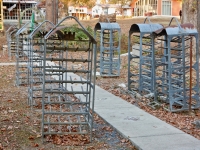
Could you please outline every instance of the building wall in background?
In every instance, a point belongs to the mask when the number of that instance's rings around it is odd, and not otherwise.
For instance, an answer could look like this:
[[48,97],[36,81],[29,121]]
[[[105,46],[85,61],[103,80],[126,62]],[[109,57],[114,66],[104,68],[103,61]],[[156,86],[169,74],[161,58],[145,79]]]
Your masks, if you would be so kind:
[[[4,22],[18,22],[19,14],[19,6],[20,4],[20,8],[21,12],[28,8],[30,8],[34,7],[37,2],[32,0],[26,0],[20,1],[20,2],[19,4],[17,0],[16,1],[8,0],[3,0],[3,6],[6,8],[3,10]],[[22,20],[26,20],[26,21],[31,19],[32,11],[33,10],[29,10],[25,12],[22,18]]]
[[173,0],[132,0],[131,5],[132,10],[133,8],[133,12],[134,16],[145,16],[146,13],[151,12],[153,16],[154,15],[167,15],[178,16],[179,14],[179,12],[182,8],[182,3],[181,1]]

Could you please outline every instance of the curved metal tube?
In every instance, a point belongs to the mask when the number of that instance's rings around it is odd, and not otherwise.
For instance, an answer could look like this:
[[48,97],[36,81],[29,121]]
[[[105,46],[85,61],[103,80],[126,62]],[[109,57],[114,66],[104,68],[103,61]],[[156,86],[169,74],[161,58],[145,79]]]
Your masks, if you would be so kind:
[[151,31],[152,32],[153,32],[152,27],[152,22],[151,22],[149,17],[146,17],[144,21],[144,25],[145,24],[147,19],[149,22],[150,27]]
[[28,22],[21,27],[16,34],[17,37],[21,32],[23,32],[25,28],[25,27],[31,23],[30,21]]
[[17,27],[13,25],[14,26],[10,26],[7,30],[6,33],[10,32],[11,29],[17,29]]
[[40,25],[39,25],[30,33],[28,38],[32,39],[33,37],[41,26],[45,24],[43,23],[48,23],[46,22],[50,23],[51,26],[52,24],[52,28],[56,26],[51,22],[48,20],[43,21]]
[[[66,17],[62,19],[59,23],[46,34],[44,38],[47,39],[48,39],[51,34],[53,31],[54,30],[63,22],[66,20],[71,18],[75,20],[83,29],[86,33],[88,33],[88,36],[89,34],[91,38],[93,38],[83,26],[82,25],[78,20],[76,17],[70,16],[66,16]],[[94,41],[95,41],[95,40],[94,39]]]
[[173,17],[172,18],[170,21],[169,26],[170,26],[174,18],[175,22],[176,20],[177,25],[182,32],[183,30],[178,21],[177,18]]
[[147,19],[148,20],[150,25],[151,24],[153,23],[151,22],[149,17],[146,17],[144,21],[145,24]]

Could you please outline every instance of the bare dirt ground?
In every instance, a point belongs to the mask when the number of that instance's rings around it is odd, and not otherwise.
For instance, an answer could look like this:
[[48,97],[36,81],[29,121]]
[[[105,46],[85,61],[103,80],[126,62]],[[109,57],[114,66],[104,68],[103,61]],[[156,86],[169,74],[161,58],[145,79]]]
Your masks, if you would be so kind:
[[[124,138],[118,133],[109,125],[105,122],[97,115],[95,115],[94,120],[95,120],[93,132],[94,136],[93,142],[88,144],[83,144],[83,146],[77,146],[77,140],[72,140],[71,143],[74,143],[74,146],[62,146],[66,144],[59,141],[61,140],[57,138],[48,142],[42,143],[41,136],[41,129],[40,125],[41,115],[41,111],[36,109],[31,110],[27,103],[27,87],[23,86],[17,87],[15,85],[15,66],[0,66],[0,150],[11,150],[32,149],[36,150],[57,149],[78,149],[76,150],[85,149],[90,150],[95,149],[99,149],[103,150],[112,149],[120,150],[124,149],[129,150],[135,149],[128,139]],[[132,104],[136,105],[142,109],[166,122],[195,137],[200,139],[200,130],[193,122],[196,120],[200,120],[200,110],[196,110],[189,114],[190,113],[185,112],[173,113],[165,111],[162,107],[158,109],[154,110],[147,106],[148,99],[142,99],[140,100],[132,98],[127,92],[127,89],[117,86],[122,83],[127,84],[127,56],[123,56],[121,59],[121,72],[119,77],[111,78],[107,78],[97,77],[97,85],[118,96]],[[121,28],[123,34],[127,35],[131,25],[135,23],[142,23],[144,20],[144,18],[135,18],[133,19],[129,19],[117,20]],[[171,19],[167,17],[163,18],[158,18],[152,17],[151,20],[154,23],[160,23],[164,25],[168,24]],[[89,21],[80,21],[85,26],[90,26],[93,28],[98,21],[97,18]],[[2,55],[2,51],[0,49],[0,62],[13,62],[14,58],[10,61],[7,55]],[[6,43],[5,37],[0,37],[0,47]],[[72,20],[69,24],[75,24]]]

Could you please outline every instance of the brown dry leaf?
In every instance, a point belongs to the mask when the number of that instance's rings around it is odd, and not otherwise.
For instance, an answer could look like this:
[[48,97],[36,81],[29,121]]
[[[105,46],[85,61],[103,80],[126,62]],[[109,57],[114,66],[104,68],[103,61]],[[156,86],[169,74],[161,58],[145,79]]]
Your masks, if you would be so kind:
[[199,112],[195,114],[197,115],[196,116],[200,117],[200,112]]
[[122,139],[121,142],[121,143],[125,143],[126,141],[126,139]]
[[34,140],[35,139],[34,136],[29,136],[28,139],[30,140]]
[[4,140],[6,143],[9,143],[7,136]]
[[31,146],[35,147],[39,147],[39,144],[35,143]]
[[11,130],[13,129],[13,126],[7,126],[9,127],[6,129]]
[[13,101],[11,100],[7,100],[8,102],[13,103]]
[[126,139],[126,143],[129,142],[129,139]]
[[35,137],[39,138],[43,136],[41,134],[36,134],[38,135]]
[[1,128],[1,131],[6,131],[6,128]]
[[96,149],[92,146],[91,146],[86,149],[88,150],[94,150]]
[[5,120],[1,120],[4,121],[9,121],[9,119],[3,119]]
[[121,98],[126,100],[127,96],[126,95],[122,95]]
[[62,139],[61,141],[60,137],[56,136],[53,138],[53,143],[58,145],[62,144]]
[[111,132],[112,130],[112,128],[111,127],[107,127],[107,129],[106,130]]
[[0,150],[3,150],[3,147],[1,143],[0,144]]
[[135,103],[135,100],[131,100],[130,103],[133,104]]

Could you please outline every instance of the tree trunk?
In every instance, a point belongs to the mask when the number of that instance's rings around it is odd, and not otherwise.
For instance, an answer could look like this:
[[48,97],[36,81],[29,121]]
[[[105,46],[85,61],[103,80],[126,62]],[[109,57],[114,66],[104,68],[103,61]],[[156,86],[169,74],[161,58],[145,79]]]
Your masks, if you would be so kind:
[[[182,23],[192,23],[198,31],[199,35],[200,33],[200,19],[197,18],[200,18],[200,0],[184,0],[182,6]],[[199,39],[199,49],[200,47],[200,37]]]
[[197,8],[193,7],[195,6],[195,1],[198,1],[196,0],[184,0],[182,4],[182,23],[189,23],[187,22],[192,23],[196,28],[197,26]]
[[50,21],[56,25],[58,21],[58,0],[46,0],[46,18],[45,19]]

